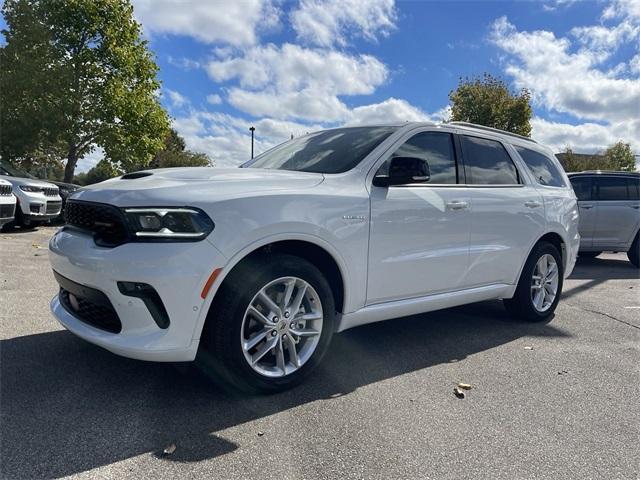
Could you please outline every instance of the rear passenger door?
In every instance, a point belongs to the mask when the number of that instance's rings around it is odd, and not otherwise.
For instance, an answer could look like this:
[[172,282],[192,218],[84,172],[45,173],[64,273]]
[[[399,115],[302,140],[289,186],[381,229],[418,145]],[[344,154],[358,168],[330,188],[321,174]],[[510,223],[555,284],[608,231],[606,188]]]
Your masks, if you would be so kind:
[[514,284],[533,241],[542,234],[545,226],[544,206],[542,197],[534,186],[525,184],[505,146],[498,140],[480,136],[460,134],[459,138],[462,151],[465,179],[469,192],[472,209],[469,256],[470,264],[465,286],[470,287],[492,284]]
[[597,216],[593,236],[593,248],[606,248],[625,247],[632,242],[640,220],[640,214],[637,184],[632,177],[599,175],[593,177],[597,204]]
[[597,213],[595,200],[593,196],[593,187],[592,176],[589,175],[571,176],[570,180],[578,201],[579,219],[580,249],[584,250],[593,247],[593,239],[596,222]]

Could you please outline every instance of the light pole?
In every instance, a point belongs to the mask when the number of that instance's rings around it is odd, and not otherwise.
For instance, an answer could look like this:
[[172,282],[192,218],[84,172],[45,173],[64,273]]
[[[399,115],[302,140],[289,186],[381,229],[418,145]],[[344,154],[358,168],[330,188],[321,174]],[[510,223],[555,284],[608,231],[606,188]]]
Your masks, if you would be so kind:
[[254,157],[254,134],[255,128],[256,127],[252,126],[248,129],[251,131],[251,159],[255,158]]

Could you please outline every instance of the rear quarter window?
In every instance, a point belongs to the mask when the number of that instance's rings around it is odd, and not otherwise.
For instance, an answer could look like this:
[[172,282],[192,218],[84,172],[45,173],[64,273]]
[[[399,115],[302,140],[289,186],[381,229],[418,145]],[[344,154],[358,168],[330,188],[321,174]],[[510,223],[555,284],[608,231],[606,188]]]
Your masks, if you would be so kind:
[[545,186],[558,187],[564,187],[566,186],[561,173],[555,162],[550,158],[543,154],[520,146],[514,146],[528,168],[538,183]]

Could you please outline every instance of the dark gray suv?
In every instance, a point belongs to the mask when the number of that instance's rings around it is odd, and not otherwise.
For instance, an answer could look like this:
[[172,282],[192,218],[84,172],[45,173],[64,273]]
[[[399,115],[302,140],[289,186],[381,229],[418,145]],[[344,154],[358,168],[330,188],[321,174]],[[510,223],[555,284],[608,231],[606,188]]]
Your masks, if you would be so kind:
[[640,218],[640,172],[587,171],[568,175],[578,199],[579,211],[579,232],[581,236],[579,255],[583,257],[594,257],[605,251],[613,251],[626,252],[631,264],[640,268],[640,247],[639,240]]

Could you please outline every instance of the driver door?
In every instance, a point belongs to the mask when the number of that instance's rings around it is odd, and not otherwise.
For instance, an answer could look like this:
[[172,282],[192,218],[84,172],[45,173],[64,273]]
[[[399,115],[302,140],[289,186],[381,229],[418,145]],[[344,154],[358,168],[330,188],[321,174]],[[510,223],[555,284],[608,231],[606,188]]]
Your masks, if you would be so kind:
[[466,186],[460,186],[456,153],[453,134],[434,131],[423,131],[412,136],[396,149],[379,169],[377,174],[387,174],[391,157],[418,157],[428,163],[431,178],[426,182],[385,187],[372,186],[370,198],[371,214],[367,294],[367,305],[455,290],[463,288],[468,265],[470,226],[470,200]]

